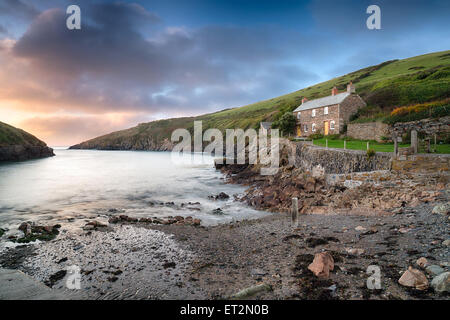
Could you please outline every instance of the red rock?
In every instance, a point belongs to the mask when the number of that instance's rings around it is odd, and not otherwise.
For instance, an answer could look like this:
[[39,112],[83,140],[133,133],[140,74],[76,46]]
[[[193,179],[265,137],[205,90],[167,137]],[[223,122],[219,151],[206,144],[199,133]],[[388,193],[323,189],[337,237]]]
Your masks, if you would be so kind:
[[429,265],[429,264],[428,260],[424,257],[419,258],[416,262],[416,264],[420,266],[422,268],[424,268]]
[[407,271],[406,270],[398,281],[400,285],[408,287],[412,287],[418,290],[425,290],[428,288],[429,284],[428,285],[428,280],[424,274],[420,271],[411,267],[409,267]]
[[329,275],[330,271],[334,269],[334,260],[330,253],[326,252],[322,252],[316,254],[313,261],[308,267],[308,269],[314,273],[317,277],[325,279],[329,278]]

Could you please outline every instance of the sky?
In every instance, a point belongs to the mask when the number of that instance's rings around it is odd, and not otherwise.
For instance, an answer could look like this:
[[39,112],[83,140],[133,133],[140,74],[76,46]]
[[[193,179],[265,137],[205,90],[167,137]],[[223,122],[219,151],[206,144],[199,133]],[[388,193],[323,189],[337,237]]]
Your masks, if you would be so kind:
[[[450,49],[450,1],[438,0],[389,0],[383,1],[367,0],[275,0],[159,0],[155,1],[59,0],[0,0],[0,120],[32,133],[52,146],[67,146],[107,133],[157,119],[196,115],[244,105],[282,95],[381,62]],[[81,30],[69,30],[66,26],[66,8],[74,3],[81,8]],[[368,5],[377,4],[381,10],[381,30],[369,30],[366,25]]]

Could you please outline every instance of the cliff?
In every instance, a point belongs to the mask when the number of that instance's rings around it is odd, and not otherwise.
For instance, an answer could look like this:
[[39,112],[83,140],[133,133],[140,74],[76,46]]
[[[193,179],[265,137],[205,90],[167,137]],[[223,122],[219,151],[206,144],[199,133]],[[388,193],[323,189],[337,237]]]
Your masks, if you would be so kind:
[[53,149],[48,147],[45,143],[34,136],[20,129],[14,127],[0,121],[0,161],[20,161],[39,158],[54,156]]

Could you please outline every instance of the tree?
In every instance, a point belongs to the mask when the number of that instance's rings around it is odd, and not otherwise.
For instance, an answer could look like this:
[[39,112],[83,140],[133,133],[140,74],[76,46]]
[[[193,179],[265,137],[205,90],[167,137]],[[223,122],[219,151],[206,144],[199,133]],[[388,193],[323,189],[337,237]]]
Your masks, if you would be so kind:
[[277,127],[279,128],[282,133],[288,133],[288,134],[293,132],[296,125],[296,119],[292,112],[285,112],[278,121],[277,123]]

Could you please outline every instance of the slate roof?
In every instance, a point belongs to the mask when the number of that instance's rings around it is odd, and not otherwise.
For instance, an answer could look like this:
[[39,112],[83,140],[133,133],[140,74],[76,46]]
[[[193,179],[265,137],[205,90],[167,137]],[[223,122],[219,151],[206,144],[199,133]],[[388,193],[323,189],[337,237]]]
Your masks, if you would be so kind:
[[267,129],[267,130],[271,128],[272,122],[261,122],[261,126],[265,129]]
[[323,107],[331,105],[339,104],[345,100],[345,99],[351,94],[347,92],[343,92],[333,96],[333,95],[317,99],[311,100],[309,100],[303,103],[297,108],[292,112],[296,112],[306,110]]

